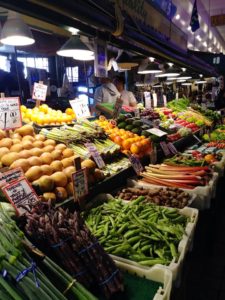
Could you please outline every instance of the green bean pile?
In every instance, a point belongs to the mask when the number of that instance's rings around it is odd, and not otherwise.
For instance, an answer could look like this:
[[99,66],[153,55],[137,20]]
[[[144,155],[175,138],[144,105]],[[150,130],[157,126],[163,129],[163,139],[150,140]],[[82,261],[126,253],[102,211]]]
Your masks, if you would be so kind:
[[128,204],[116,199],[114,199],[95,208],[92,208],[86,216],[86,223],[93,233],[99,240],[101,244],[108,253],[126,258],[134,261],[144,266],[151,266],[155,264],[161,264],[168,265],[173,259],[177,260],[179,256],[178,251],[178,245],[180,241],[185,233],[185,228],[188,221],[187,217],[180,214],[178,210],[174,208],[170,209],[162,207],[149,203],[143,203],[145,197],[141,196]]

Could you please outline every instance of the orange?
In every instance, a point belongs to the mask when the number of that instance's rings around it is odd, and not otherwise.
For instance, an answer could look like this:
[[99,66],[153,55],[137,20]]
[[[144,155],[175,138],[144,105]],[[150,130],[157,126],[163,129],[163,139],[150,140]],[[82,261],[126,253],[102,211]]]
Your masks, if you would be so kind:
[[130,150],[132,154],[139,154],[141,149],[139,148],[137,144],[132,144]]
[[114,139],[114,142],[119,145],[122,145],[123,140],[120,136],[116,136]]
[[131,142],[129,140],[125,140],[122,142],[122,146],[124,150],[129,150],[131,146]]

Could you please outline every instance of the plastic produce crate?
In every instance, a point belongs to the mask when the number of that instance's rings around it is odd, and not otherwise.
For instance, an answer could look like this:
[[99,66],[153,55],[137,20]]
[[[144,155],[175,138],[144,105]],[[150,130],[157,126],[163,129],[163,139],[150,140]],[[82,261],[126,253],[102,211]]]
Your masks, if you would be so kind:
[[[169,269],[172,273],[173,280],[178,284],[181,276],[182,270],[182,265],[186,254],[188,250],[191,250],[195,231],[196,226],[198,219],[198,214],[199,214],[197,209],[188,207],[184,207],[183,209],[179,209],[180,214],[186,216],[190,219],[185,228],[185,233],[178,246],[178,250],[179,256],[178,260],[173,259],[168,266],[160,265],[156,265]],[[125,265],[132,266],[140,271],[139,275],[143,273],[140,272],[151,270],[155,266],[149,267],[143,266],[133,261],[114,255],[110,255],[116,263],[121,263]],[[113,196],[109,194],[101,194],[93,199],[92,204],[89,208],[95,207],[109,200],[113,199]],[[128,203],[127,200],[123,202]]]
[[[196,196],[194,200],[191,205],[191,206],[200,210],[202,210],[210,208],[211,203],[211,199],[215,198],[216,189],[217,183],[219,177],[218,173],[214,172],[212,178],[209,182],[207,186],[198,186],[191,190],[187,189],[181,189],[184,190],[184,191]],[[148,188],[153,187],[159,187],[163,188],[165,186],[156,185],[143,182],[141,182],[133,180],[129,180],[127,185],[131,185],[138,187]]]
[[[187,252],[191,248],[193,240],[195,230],[198,218],[198,210],[193,208],[186,207],[180,210],[179,210],[181,214],[189,217],[190,219],[189,223],[187,225],[185,230],[185,234],[180,242],[178,246],[178,250],[179,256],[178,260],[173,259],[168,266],[164,266],[160,265],[161,267],[168,268],[172,273],[173,280],[177,282],[176,283],[178,286],[180,281],[182,270],[182,268],[185,256]],[[111,256],[116,263],[120,262],[126,265],[130,265],[133,266],[141,272],[144,272],[152,269],[154,267],[148,267],[138,264],[138,262],[131,261],[131,260],[120,257],[119,256],[111,255]]]
[[124,272],[135,275],[139,277],[145,278],[147,279],[161,284],[161,285],[156,293],[153,298],[148,297],[148,295],[146,295],[146,299],[153,300],[169,300],[170,298],[171,291],[172,287],[172,273],[169,269],[159,266],[155,266],[153,267],[149,270],[141,270],[137,268],[134,266],[125,264],[122,262],[116,261],[116,266]]

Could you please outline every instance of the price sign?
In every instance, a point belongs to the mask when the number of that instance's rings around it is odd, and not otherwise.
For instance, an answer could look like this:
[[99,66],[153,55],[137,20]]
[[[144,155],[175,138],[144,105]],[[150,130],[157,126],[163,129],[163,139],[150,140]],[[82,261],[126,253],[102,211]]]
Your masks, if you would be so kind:
[[36,100],[43,101],[47,100],[46,99],[47,92],[48,86],[41,83],[34,83],[33,92],[32,98]]
[[170,155],[170,151],[166,143],[167,142],[162,141],[161,143],[160,141],[160,145],[164,153],[164,154],[166,157]]
[[134,116],[140,118],[140,110],[139,109],[135,109],[134,114],[136,115]]
[[74,197],[75,201],[79,201],[80,199],[88,194],[88,184],[86,170],[84,167],[83,169],[81,169],[72,174],[73,189],[74,193]]
[[89,108],[87,102],[82,99],[77,99],[79,98],[72,100],[69,101],[72,108],[75,114],[77,119],[89,117],[91,116]]
[[174,143],[169,142],[168,144],[167,142],[167,145],[172,154],[177,154],[178,152],[176,148],[173,144]]
[[152,128],[145,131],[147,131],[148,132],[159,137],[161,137],[165,135],[167,135],[167,133],[157,128]]
[[152,104],[151,106],[151,93],[149,92],[144,92],[145,104],[145,108],[151,108]]
[[86,143],[85,145],[87,148],[89,152],[95,161],[99,169],[101,169],[105,167],[105,164],[101,156],[96,147],[93,143]]
[[13,181],[18,179],[19,178],[24,176],[24,174],[22,168],[17,168],[10,170],[3,173],[0,173],[0,187],[2,187],[8,183],[12,182]]
[[129,155],[129,159],[133,168],[137,174],[138,175],[142,172],[144,168],[143,167],[139,159],[136,155],[131,155],[130,157]]
[[122,108],[122,104],[123,102],[121,98],[117,98],[116,102],[115,102],[113,114],[113,119],[116,119],[120,113],[120,112]]
[[157,150],[156,146],[154,146],[151,153],[150,154],[150,160],[151,164],[156,164],[157,162]]
[[0,129],[7,130],[18,128],[22,126],[22,120],[20,108],[20,103],[19,98],[0,98]]
[[20,179],[13,181],[2,188],[2,190],[5,195],[11,203],[15,208],[18,215],[22,214],[22,213],[26,212],[25,206],[26,207],[28,208],[33,205],[39,201],[38,197],[34,191],[25,177],[21,177]]

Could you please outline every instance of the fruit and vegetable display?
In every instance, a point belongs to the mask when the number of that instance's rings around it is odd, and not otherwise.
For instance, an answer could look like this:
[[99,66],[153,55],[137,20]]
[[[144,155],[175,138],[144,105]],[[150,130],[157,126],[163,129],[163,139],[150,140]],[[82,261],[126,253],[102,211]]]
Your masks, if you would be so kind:
[[180,188],[187,189],[193,189],[198,186],[203,186],[207,185],[210,179],[211,179],[212,173],[211,169],[207,166],[183,166],[177,165],[175,166],[164,163],[162,164],[150,165],[145,167],[145,171],[140,174],[143,178],[138,183],[147,183],[155,185]]
[[55,125],[72,124],[76,117],[72,109],[73,108],[67,108],[64,114],[61,110],[55,110],[51,108],[46,104],[43,104],[38,107],[31,109],[23,105],[21,105],[21,110],[22,118],[23,122],[28,123],[34,123],[40,126]]
[[48,203],[39,203],[32,207],[32,212],[26,212],[26,220],[25,231],[29,239],[65,270],[76,280],[86,287],[91,290],[100,290],[106,299],[123,290],[123,285],[121,275],[113,261],[106,253],[95,236],[91,234],[78,212],[71,213],[67,210],[61,208],[55,209]]
[[41,258],[33,253],[37,253],[24,236],[24,234],[17,226],[8,214],[7,210],[3,209],[3,205],[0,205],[0,220],[1,224],[0,231],[0,243],[1,255],[0,260],[1,266],[0,289],[0,299],[21,300],[27,299],[32,300],[44,299],[59,300],[73,299],[84,300],[95,300],[98,299],[94,296],[78,282],[74,282],[74,278],[63,270],[50,259],[42,253]]
[[224,141],[216,142],[218,141],[214,142],[211,142],[206,144],[206,147],[209,148],[211,147],[219,149],[225,149],[225,139]]
[[[114,108],[115,107],[113,103],[98,103],[96,106],[97,110],[101,111],[101,112],[110,114],[111,115],[113,114]],[[130,106],[124,105],[122,105],[121,112],[122,113],[131,113],[135,111],[135,108]]]
[[121,191],[117,192],[116,198],[128,201],[132,201],[137,199],[140,196],[144,196],[145,198],[142,203],[148,202],[163,206],[173,207],[181,209],[188,205],[189,202],[191,198],[190,194],[181,190],[177,188],[170,187],[162,189],[153,188],[147,189],[135,187],[130,187],[126,188],[123,188]]
[[92,209],[88,212],[85,218],[87,224],[93,233],[98,239],[100,243],[108,253],[134,261],[143,266],[151,266],[158,264],[168,265],[172,260],[176,261],[179,256],[178,246],[185,232],[185,228],[189,218],[180,214],[178,210],[174,208],[171,209],[144,202],[146,196],[139,196],[137,199],[125,204],[122,200],[114,199]]
[[185,153],[176,155],[171,158],[164,160],[164,164],[165,163],[169,165],[181,165],[186,166],[184,165],[191,166],[202,166],[210,164],[216,162],[220,160],[222,156],[221,154],[204,154],[199,151],[195,150],[189,154]]
[[217,125],[215,130],[209,133],[204,134],[203,137],[204,141],[215,141],[224,142],[225,140],[225,125]]
[[194,110],[199,112],[203,115],[205,116],[210,120],[214,122],[217,122],[221,120],[221,115],[217,112],[209,109],[203,108],[199,105],[195,105],[191,104],[191,106]]
[[[0,158],[2,166],[11,169],[21,167],[26,177],[38,194],[42,195],[43,200],[64,200],[73,195],[71,174],[75,172],[74,159],[76,157],[74,151],[62,143],[56,144],[55,140],[46,138],[44,135],[40,134],[35,135],[33,127],[30,125],[24,125],[24,126],[15,130],[10,133],[10,137],[6,137],[6,133],[0,130]],[[90,159],[86,159],[81,162],[81,167],[87,167],[88,179],[92,184],[101,180],[104,180],[105,176],[101,170],[97,168],[95,162]]]
[[190,101],[186,98],[179,98],[181,99],[174,100],[167,103],[167,107],[173,111],[176,112],[182,112],[186,110],[190,104]]
[[147,108],[143,110],[140,113],[140,117],[144,119],[151,120],[159,119],[160,118],[159,113],[155,111],[151,108]]
[[[130,131],[123,128],[120,128],[116,126],[111,122],[105,119],[105,118],[101,118],[95,122],[104,129],[107,134],[108,134],[110,139],[115,143],[120,146],[121,150],[126,154],[135,154],[141,157],[147,154],[151,151],[151,143],[150,139],[141,134],[141,136],[136,133],[134,133],[134,130]],[[135,121],[139,123],[140,125],[140,121]]]
[[64,126],[63,128],[54,128],[50,130],[42,129],[40,133],[47,137],[56,141],[64,143],[68,145],[77,154],[81,157],[85,158],[89,157],[89,153],[87,148],[85,144],[90,142],[94,144],[99,152],[103,158],[107,160],[112,158],[112,156],[116,156],[120,151],[120,147],[115,143],[111,141],[100,127],[95,125],[95,124],[88,121],[83,121],[82,124],[77,124],[72,127],[68,126]]

